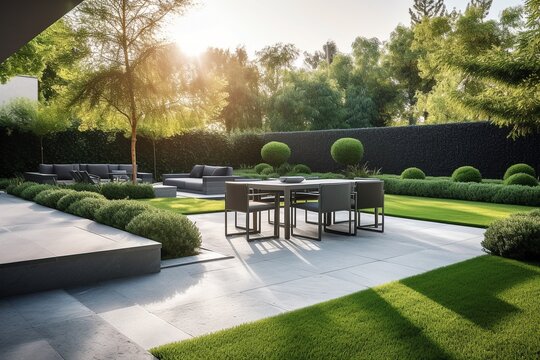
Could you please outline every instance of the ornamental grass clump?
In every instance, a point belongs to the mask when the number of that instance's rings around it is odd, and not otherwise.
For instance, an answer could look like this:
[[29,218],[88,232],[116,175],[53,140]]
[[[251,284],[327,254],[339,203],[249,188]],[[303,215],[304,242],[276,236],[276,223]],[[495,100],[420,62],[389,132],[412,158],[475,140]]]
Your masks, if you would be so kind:
[[494,255],[521,260],[540,260],[540,208],[527,213],[519,213],[511,215],[506,218],[492,222],[484,234],[484,239],[481,243],[485,250]]
[[401,174],[401,178],[404,179],[417,179],[422,180],[426,177],[424,172],[420,169],[416,167],[412,167],[405,169]]
[[202,240],[199,230],[191,220],[182,215],[167,211],[155,211],[151,212],[144,212],[132,219],[127,226],[126,230],[131,233],[162,243],[162,258],[174,258],[184,256],[196,255],[201,244]]

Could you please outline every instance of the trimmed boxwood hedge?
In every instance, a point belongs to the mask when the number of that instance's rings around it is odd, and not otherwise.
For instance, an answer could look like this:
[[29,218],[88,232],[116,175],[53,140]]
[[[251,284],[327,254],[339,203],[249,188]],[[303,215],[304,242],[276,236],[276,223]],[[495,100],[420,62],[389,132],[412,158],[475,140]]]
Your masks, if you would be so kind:
[[95,213],[95,220],[103,224],[115,227],[120,229],[125,230],[128,223],[136,216],[144,212],[149,212],[156,211],[156,208],[149,205],[134,201],[128,200],[113,200],[109,202]]
[[527,174],[533,177],[536,177],[536,173],[533,167],[527,164],[522,163],[518,163],[511,166],[507,169],[503,177],[504,180],[508,179],[511,176],[515,174],[522,173]]
[[100,191],[103,196],[110,200],[131,199],[139,199],[154,198],[155,194],[152,186],[147,184],[142,184],[136,185],[128,183],[108,183],[101,185]]
[[95,220],[95,213],[101,208],[105,206],[109,202],[104,197],[98,198],[89,197],[85,197],[71,204],[65,211],[69,213],[78,216],[86,218],[91,220]]
[[195,255],[202,242],[199,230],[192,221],[182,215],[167,211],[155,211],[153,212],[144,212],[132,219],[127,226],[126,230],[132,233],[160,242],[162,245],[162,258],[173,258],[183,256]]
[[533,187],[538,185],[538,180],[534,177],[528,174],[524,173],[517,173],[510,176],[504,180],[504,184],[507,185],[514,185],[531,186]]
[[55,188],[55,186],[54,185],[42,184],[38,184],[31,186],[27,187],[21,192],[20,197],[27,200],[34,200],[34,199],[37,195],[43,191],[49,190]]
[[390,194],[451,199],[520,205],[535,206],[540,206],[540,186],[536,187],[528,187],[517,185],[505,185],[489,183],[464,183],[454,182],[447,180],[417,180],[383,177],[384,181],[385,193]]
[[71,193],[64,196],[58,200],[56,208],[62,211],[66,211],[72,204],[81,200],[85,198],[104,199],[106,198],[102,195],[94,192],[84,191],[76,191],[78,192]]
[[481,174],[479,170],[471,166],[463,166],[456,169],[452,174],[452,180],[456,182],[474,182],[479,183],[483,180]]
[[416,167],[412,167],[405,169],[401,174],[401,178],[404,179],[425,179],[425,173],[420,169]]
[[495,255],[522,260],[540,260],[540,209],[525,213],[519,213],[511,215],[506,218],[492,222],[486,231],[481,245],[489,252]]

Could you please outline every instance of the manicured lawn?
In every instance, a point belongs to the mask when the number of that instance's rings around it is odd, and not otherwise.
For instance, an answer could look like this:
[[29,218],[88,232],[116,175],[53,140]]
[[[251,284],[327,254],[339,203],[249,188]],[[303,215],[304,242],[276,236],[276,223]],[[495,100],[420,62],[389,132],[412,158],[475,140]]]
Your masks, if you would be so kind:
[[[385,210],[387,215],[441,222],[481,227],[485,227],[493,220],[507,216],[512,213],[532,210],[532,207],[513,205],[474,202],[457,200],[441,199],[395,195],[386,195],[385,200],[386,206]],[[187,198],[157,198],[144,201],[159,208],[175,211],[184,214],[193,214],[220,211],[224,209],[224,200],[210,200]]]
[[539,358],[540,351],[540,267],[492,256],[483,256],[468,261],[330,301],[299,310],[183,342],[166,345],[152,350],[153,354],[161,359],[389,359],[494,359]]

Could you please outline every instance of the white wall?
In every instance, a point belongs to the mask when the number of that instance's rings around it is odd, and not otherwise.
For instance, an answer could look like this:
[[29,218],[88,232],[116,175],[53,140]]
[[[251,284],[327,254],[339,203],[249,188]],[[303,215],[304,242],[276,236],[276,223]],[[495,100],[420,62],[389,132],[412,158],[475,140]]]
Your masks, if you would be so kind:
[[37,78],[33,77],[25,76],[15,76],[8,81],[4,84],[0,84],[0,106],[1,106],[13,99],[18,98],[26,98],[37,101],[38,99],[38,82]]

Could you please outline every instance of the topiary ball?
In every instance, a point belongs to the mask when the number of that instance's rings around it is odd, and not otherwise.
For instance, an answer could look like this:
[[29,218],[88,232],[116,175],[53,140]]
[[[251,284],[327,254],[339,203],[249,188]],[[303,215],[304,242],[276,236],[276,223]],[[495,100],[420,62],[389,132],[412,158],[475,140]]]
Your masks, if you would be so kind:
[[425,173],[420,169],[416,167],[412,167],[405,169],[401,174],[401,178],[404,179],[425,179]]
[[453,172],[452,176],[452,180],[456,182],[476,182],[478,183],[482,181],[482,177],[479,170],[471,166],[463,166],[458,168]]
[[287,161],[291,155],[291,151],[288,145],[281,142],[273,141],[264,145],[261,150],[261,156],[263,160],[274,167],[278,167]]
[[311,170],[307,165],[302,164],[298,164],[293,167],[293,171],[294,173],[305,174],[311,174],[312,171]]
[[527,174],[533,177],[536,177],[536,173],[533,167],[527,164],[522,163],[518,163],[511,166],[507,169],[503,177],[504,181],[510,177],[515,174],[522,173]]
[[258,163],[254,168],[254,169],[257,174],[261,174],[264,169],[268,168],[272,168],[273,167],[269,164],[265,163]]
[[269,168],[264,168],[261,172],[260,174],[263,175],[268,175],[274,173],[274,169],[271,167],[267,167]]
[[530,186],[534,187],[538,185],[538,180],[534,177],[528,174],[524,173],[516,173],[504,180],[504,184],[507,185],[515,185]]
[[344,165],[350,166],[358,164],[362,158],[364,153],[364,149],[362,144],[359,140],[352,138],[341,138],[334,142],[331,148],[331,155],[334,160],[338,163]]

